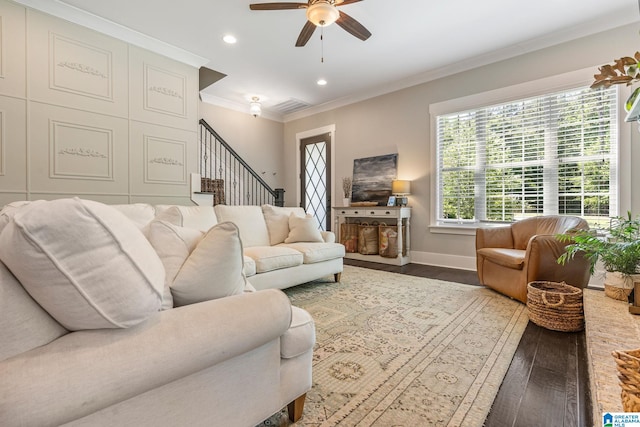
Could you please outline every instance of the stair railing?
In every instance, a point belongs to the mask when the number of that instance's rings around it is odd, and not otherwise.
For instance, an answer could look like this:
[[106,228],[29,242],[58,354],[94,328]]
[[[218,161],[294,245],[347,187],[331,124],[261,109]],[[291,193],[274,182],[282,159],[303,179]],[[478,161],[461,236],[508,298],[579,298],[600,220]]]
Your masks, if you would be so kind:
[[243,205],[256,205],[269,204],[277,206],[284,206],[284,188],[272,189],[211,127],[204,119],[200,119],[200,174],[202,178],[202,193],[214,193],[214,204]]

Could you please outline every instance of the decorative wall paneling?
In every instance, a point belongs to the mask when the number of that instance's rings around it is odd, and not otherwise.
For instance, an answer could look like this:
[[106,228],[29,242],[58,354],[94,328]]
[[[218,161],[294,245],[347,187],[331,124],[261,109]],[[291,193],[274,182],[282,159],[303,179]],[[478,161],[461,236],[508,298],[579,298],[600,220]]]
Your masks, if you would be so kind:
[[14,192],[22,194],[27,192],[27,177],[25,171],[27,160],[26,119],[26,101],[22,99],[0,96],[0,188],[2,192]]
[[198,90],[198,70],[194,68],[86,28],[4,0],[0,0],[0,206],[13,200],[30,199],[50,199],[75,195],[108,203],[190,203],[190,187],[187,177],[197,168]]
[[25,47],[26,46],[25,31],[26,13],[25,8],[3,0],[0,4],[0,94],[23,98],[26,96],[26,58]]

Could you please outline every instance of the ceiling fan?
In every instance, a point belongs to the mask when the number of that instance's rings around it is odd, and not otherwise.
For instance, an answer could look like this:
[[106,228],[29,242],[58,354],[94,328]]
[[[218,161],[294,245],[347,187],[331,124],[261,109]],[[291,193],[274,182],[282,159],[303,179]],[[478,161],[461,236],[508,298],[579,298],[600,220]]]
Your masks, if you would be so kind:
[[371,33],[361,24],[356,20],[342,11],[337,9],[338,7],[358,2],[363,0],[309,0],[305,3],[283,2],[250,4],[250,10],[275,10],[298,9],[307,9],[306,14],[307,20],[296,42],[296,47],[305,46],[313,34],[317,26],[324,27],[335,23],[354,36],[364,41],[370,37]]

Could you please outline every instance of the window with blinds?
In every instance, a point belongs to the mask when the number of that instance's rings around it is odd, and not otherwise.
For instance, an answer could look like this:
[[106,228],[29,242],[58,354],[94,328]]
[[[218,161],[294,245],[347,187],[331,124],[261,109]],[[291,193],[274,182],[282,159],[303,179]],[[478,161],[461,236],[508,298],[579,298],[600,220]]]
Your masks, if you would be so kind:
[[437,209],[439,221],[513,221],[527,216],[561,214],[581,216],[593,224],[608,221],[609,217],[617,215],[617,151],[618,143],[617,92],[615,88],[593,90],[586,87],[471,110],[437,116]]

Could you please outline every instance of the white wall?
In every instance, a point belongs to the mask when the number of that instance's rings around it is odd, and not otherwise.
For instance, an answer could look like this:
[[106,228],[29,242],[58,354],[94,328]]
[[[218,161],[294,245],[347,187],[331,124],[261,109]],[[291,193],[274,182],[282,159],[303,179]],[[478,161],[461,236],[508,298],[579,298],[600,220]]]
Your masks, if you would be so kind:
[[[413,208],[411,237],[413,261],[470,268],[475,268],[475,236],[432,233],[430,229],[431,166],[430,159],[431,150],[429,104],[466,96],[590,67],[596,72],[598,66],[623,56],[631,55],[637,50],[638,25],[630,25],[610,31],[559,45],[426,83],[361,102],[286,123],[284,131],[286,180],[284,188],[295,188],[298,179],[295,173],[295,134],[335,123],[336,175],[335,191],[340,194],[340,177],[352,175],[353,159],[398,152],[398,178],[412,180],[412,194],[408,200]],[[631,187],[640,184],[640,168],[626,168],[622,190],[631,193],[630,208],[636,213],[640,213],[640,193],[631,191]],[[640,161],[640,139],[636,124],[628,124],[633,130],[630,158],[633,163]]]
[[91,30],[4,0],[0,1],[0,205],[15,200],[49,199],[76,196],[112,203],[148,202],[153,203],[190,203],[189,173],[197,171],[198,70]]

